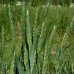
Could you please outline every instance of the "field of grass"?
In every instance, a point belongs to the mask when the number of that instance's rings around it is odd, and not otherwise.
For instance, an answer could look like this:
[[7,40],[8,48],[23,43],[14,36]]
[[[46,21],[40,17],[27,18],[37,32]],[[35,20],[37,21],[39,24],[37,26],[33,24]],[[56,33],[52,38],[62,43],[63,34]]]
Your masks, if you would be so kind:
[[62,6],[63,7],[53,6],[47,5],[43,7],[42,6],[32,7],[33,6],[23,4],[19,6],[17,6],[14,4],[12,5],[8,4],[6,5],[0,5],[0,74],[74,74],[74,7],[70,7]]

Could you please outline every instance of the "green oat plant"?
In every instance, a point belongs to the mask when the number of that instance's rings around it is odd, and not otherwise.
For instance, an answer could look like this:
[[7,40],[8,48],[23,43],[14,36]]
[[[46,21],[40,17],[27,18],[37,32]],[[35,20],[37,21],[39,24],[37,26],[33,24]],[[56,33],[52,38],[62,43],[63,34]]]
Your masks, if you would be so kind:
[[74,72],[74,64],[71,60],[70,46],[69,39],[69,34],[70,34],[74,24],[74,19],[73,8],[68,8],[70,7],[63,6],[59,8],[58,6],[51,6],[49,3],[43,7],[41,5],[34,7],[31,6],[30,3],[27,5],[24,3],[18,6],[16,5],[16,1],[14,4],[10,4],[8,3],[4,5],[5,4],[0,4],[0,74],[73,74]]

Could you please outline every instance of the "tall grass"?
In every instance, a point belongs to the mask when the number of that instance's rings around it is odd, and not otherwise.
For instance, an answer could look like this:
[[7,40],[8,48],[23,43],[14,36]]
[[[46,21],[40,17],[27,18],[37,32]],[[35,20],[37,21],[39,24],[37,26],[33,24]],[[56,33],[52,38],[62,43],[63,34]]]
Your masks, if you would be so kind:
[[71,8],[63,6],[59,8],[58,6],[52,7],[48,4],[43,7],[42,6],[32,7],[33,6],[23,4],[19,6],[16,6],[16,4],[6,4],[5,7],[2,3],[0,6],[0,42],[0,74],[73,74],[74,72],[74,64],[72,60],[71,62],[71,53],[73,54],[73,52],[71,52],[70,54],[71,48],[69,38],[69,36],[72,31],[71,31],[73,27],[74,23],[74,16],[73,12],[74,7]]

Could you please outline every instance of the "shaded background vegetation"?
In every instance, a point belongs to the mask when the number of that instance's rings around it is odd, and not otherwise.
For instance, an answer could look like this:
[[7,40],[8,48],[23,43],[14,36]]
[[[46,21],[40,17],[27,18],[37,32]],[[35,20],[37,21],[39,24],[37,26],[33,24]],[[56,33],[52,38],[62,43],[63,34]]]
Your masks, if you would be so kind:
[[74,2],[74,0],[0,0],[1,3],[6,3],[11,2],[9,3],[14,2],[21,1],[21,2],[25,1],[26,3],[26,4],[30,2],[34,5],[40,5],[38,4],[44,5],[49,2],[50,4],[59,5],[57,4],[64,5],[71,5],[69,4]]

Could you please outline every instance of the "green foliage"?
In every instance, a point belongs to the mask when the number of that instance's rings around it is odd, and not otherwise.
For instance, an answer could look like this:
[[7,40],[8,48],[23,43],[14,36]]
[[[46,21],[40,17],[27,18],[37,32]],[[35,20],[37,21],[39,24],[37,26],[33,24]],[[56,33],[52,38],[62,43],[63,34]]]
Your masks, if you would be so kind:
[[41,5],[39,6],[33,7],[28,4],[28,5],[23,4],[19,6],[14,5],[10,4],[6,4],[5,7],[2,3],[0,6],[0,42],[0,73],[3,74],[7,73],[8,74],[18,74],[16,73],[23,74],[70,74],[74,73],[73,70],[74,64],[71,57],[73,53],[74,52],[70,52],[70,46],[69,39],[70,31],[72,30],[74,23],[74,10],[73,12],[74,7],[70,8],[65,6],[60,7],[60,8],[57,6],[50,6],[49,3],[43,7]]

